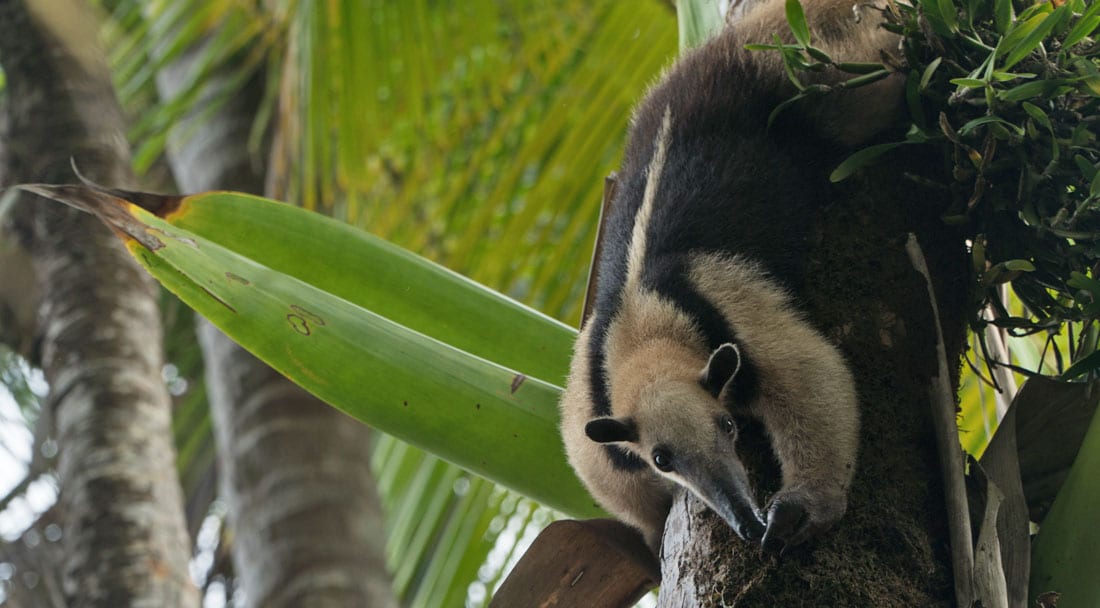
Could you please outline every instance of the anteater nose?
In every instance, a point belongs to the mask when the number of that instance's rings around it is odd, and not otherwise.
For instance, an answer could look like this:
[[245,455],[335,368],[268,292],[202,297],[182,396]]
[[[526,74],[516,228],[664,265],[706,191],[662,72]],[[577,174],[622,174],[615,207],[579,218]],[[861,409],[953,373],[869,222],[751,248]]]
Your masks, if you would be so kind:
[[752,520],[740,523],[737,530],[740,537],[746,540],[754,542],[759,542],[763,537],[765,531],[765,527],[759,520],[753,519]]

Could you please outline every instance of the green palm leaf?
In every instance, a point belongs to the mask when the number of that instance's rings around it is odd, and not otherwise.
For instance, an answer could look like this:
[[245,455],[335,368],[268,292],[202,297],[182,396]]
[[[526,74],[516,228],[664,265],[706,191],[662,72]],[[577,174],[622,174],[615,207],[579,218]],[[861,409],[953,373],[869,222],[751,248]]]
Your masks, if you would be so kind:
[[[350,272],[329,292],[305,278],[280,272],[240,252],[236,248],[306,260],[317,270],[331,261],[316,255],[311,244],[323,240],[369,268],[389,268],[405,279],[406,311],[420,301],[429,310],[447,310],[460,301],[491,315],[458,327],[442,319],[429,329],[454,332],[457,341],[480,335],[487,325],[518,326],[537,314],[488,290],[472,291],[469,280],[434,266],[389,248],[375,248],[377,240],[322,216],[253,196],[220,192],[181,197],[162,197],[73,186],[22,186],[28,190],[66,202],[97,215],[123,238],[134,257],[172,292],[274,368],[324,400],[372,426],[425,447],[455,463],[563,511],[578,514],[600,513],[566,463],[557,431],[557,401],[561,389],[535,377],[512,371],[433,339],[359,306],[372,301],[372,293]],[[237,212],[254,222],[253,230],[198,233],[187,226],[229,225]],[[296,237],[286,241],[281,233],[263,230],[270,225],[293,227]],[[543,318],[547,342],[563,327]],[[161,218],[139,206],[138,202],[160,212]],[[498,342],[495,350],[508,349]]]

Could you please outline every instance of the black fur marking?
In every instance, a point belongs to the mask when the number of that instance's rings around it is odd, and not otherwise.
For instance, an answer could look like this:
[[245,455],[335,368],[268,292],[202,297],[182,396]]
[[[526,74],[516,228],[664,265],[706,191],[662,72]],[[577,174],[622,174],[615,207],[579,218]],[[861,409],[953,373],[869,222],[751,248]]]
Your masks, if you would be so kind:
[[757,397],[759,390],[759,381],[756,367],[751,363],[751,359],[746,356],[742,347],[742,366],[732,386],[732,391],[724,397],[725,401],[724,405],[734,414],[741,414],[745,412],[748,405]]
[[604,349],[606,344],[609,321],[605,321],[605,315],[600,315],[595,318],[595,323],[591,336],[589,364],[589,376],[591,384],[591,393],[593,400],[593,414],[598,417],[612,415],[609,391],[607,384],[607,378],[604,367],[606,356]]
[[630,418],[623,419],[604,417],[589,421],[585,428],[586,435],[592,440],[600,443],[623,442],[637,442],[638,438],[637,428]]
[[607,455],[612,464],[617,470],[632,471],[637,471],[648,468],[648,464],[632,452],[617,446],[609,445],[604,446]]

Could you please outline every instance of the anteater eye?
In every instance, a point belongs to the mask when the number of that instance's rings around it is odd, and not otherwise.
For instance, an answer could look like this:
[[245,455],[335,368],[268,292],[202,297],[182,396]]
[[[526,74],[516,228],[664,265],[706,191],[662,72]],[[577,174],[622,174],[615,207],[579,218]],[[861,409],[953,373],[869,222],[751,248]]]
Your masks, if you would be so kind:
[[718,424],[721,430],[728,434],[732,435],[736,429],[735,424],[733,418],[729,415],[724,415],[719,418]]
[[664,472],[670,472],[673,468],[672,456],[666,449],[658,449],[654,450],[652,455],[654,464],[658,469]]

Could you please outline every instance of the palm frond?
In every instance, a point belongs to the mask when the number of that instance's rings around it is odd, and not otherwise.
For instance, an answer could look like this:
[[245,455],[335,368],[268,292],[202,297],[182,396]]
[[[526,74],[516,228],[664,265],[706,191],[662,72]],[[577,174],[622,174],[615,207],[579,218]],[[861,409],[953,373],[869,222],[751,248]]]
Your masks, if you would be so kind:
[[[284,22],[252,3],[229,0],[194,0],[145,2],[137,0],[119,0],[104,3],[112,16],[106,22],[104,35],[110,46],[109,58],[120,99],[131,118],[129,137],[134,146],[133,164],[138,175],[145,173],[163,155],[172,128],[185,115],[212,116],[265,64],[273,45],[285,38]],[[172,99],[159,101],[154,79],[186,53],[199,53],[178,95]],[[217,71],[226,83],[210,95],[211,87],[202,87]]]

